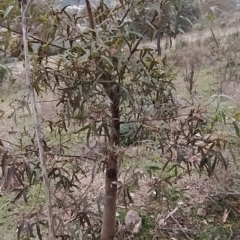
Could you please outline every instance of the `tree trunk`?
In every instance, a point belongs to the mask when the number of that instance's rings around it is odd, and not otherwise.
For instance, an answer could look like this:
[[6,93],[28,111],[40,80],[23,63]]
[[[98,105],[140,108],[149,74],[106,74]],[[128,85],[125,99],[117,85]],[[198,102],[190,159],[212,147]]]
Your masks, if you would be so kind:
[[115,225],[116,209],[117,191],[117,187],[116,183],[118,179],[118,174],[117,163],[118,157],[115,152],[114,148],[119,145],[120,132],[119,115],[120,115],[119,108],[119,101],[120,103],[119,94],[119,88],[117,85],[108,95],[112,102],[111,110],[112,116],[110,143],[111,148],[106,164],[105,186],[104,207],[102,222],[101,235],[101,240],[112,240],[115,235]]
[[[112,85],[111,77],[105,76],[104,75],[103,79],[109,79],[109,82],[102,81],[104,82],[102,84],[105,89],[111,101],[111,126],[110,145],[111,149],[108,155],[106,162],[105,186],[104,207],[102,220],[101,235],[101,240],[112,240],[115,235],[115,223],[116,211],[117,189],[117,185],[116,185],[118,178],[118,174],[117,163],[118,157],[115,151],[115,147],[119,145],[120,133],[120,129],[119,118],[120,114],[119,109],[120,98],[119,93],[119,86]],[[86,5],[89,18],[89,23],[90,27],[93,31],[92,33],[93,39],[96,39],[96,35],[94,31],[95,27],[90,1],[86,0]],[[102,63],[96,62],[97,66]],[[104,66],[101,67],[104,68]]]
[[104,208],[102,220],[101,236],[101,240],[111,240],[114,238],[115,234],[115,223],[116,209],[116,205],[117,185],[113,183],[116,182],[118,174],[117,173],[117,156],[113,155],[112,154],[111,159],[108,160],[105,178],[105,191],[104,204]]

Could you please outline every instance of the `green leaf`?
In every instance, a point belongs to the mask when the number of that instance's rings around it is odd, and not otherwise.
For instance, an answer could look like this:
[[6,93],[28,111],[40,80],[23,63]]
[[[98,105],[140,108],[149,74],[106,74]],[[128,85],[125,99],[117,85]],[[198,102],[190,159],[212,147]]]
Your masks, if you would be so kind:
[[222,118],[224,122],[225,126],[226,124],[226,115],[224,111],[221,111]]
[[89,124],[85,126],[79,130],[78,130],[74,132],[75,134],[78,133],[83,132],[88,129],[91,128],[91,125]]
[[25,162],[25,168],[28,179],[31,184],[32,181],[32,173],[30,165],[28,162]]
[[239,127],[236,121],[234,121],[233,124],[235,131],[238,137],[240,137],[240,132]]
[[[5,176],[5,172],[7,164],[8,154],[7,150],[6,152],[4,152],[2,159],[1,165],[2,169],[2,178],[6,177]],[[2,145],[3,147],[3,144]]]
[[0,110],[0,118],[2,118],[5,113],[3,110]]
[[235,121],[240,121],[240,113],[238,113],[233,117],[237,120]]
[[225,159],[220,151],[210,150],[208,151],[210,156],[211,153],[212,156],[216,156],[214,157],[221,162],[225,169],[226,171],[227,167],[227,164],[226,159]]
[[237,163],[236,157],[233,151],[232,145],[229,143],[228,146],[230,152],[233,159],[235,166]]
[[207,14],[206,17],[206,19],[212,23],[214,23],[214,21],[215,19],[213,14]]
[[87,140],[87,144],[89,147],[89,142],[91,131],[91,127],[89,127],[86,140]]
[[36,227],[37,233],[39,240],[42,240],[42,236],[40,228],[40,225],[38,221],[36,224]]
[[28,102],[24,100],[22,100],[22,103],[23,105],[27,110],[30,116],[31,116],[31,112]]
[[217,6],[211,6],[210,8],[212,11],[214,15],[217,9],[217,11],[221,11],[223,13],[225,12],[220,8]]
[[172,161],[168,160],[168,162],[167,160],[163,167],[162,170],[163,171],[167,168],[168,164]]
[[61,9],[61,13],[65,12],[64,13],[66,14],[70,21],[72,20],[70,16],[67,12],[66,10],[68,6],[71,6],[69,5],[66,6]]
[[25,222],[24,219],[18,227],[17,236],[18,240],[20,240],[21,234],[24,230],[24,224]]
[[14,7],[15,6],[8,6],[4,13],[3,19],[5,19],[7,17]]
[[149,166],[148,168],[153,171],[157,171],[162,169],[161,168],[157,166]]
[[56,35],[57,27],[56,25],[53,25],[48,32],[47,36],[47,40],[50,41],[54,41]]
[[152,9],[153,11],[153,9],[157,11],[158,17],[160,20],[162,17],[162,11],[161,7],[160,2],[156,2],[158,3],[151,4]]
[[18,189],[14,189],[14,191],[18,192],[16,196],[13,198],[12,203],[14,203],[21,198],[21,195],[22,197],[24,193],[24,189],[20,189],[22,188]]
[[107,61],[113,68],[114,66],[114,65],[111,60],[111,59],[103,55],[101,57]]

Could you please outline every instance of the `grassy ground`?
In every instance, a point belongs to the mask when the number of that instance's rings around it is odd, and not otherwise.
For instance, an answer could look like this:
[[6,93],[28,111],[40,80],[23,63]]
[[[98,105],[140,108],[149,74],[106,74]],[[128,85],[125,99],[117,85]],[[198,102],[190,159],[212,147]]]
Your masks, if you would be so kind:
[[[123,161],[120,179],[122,186],[119,197],[117,212],[117,220],[118,226],[117,239],[163,239],[228,240],[239,234],[240,205],[239,196],[240,183],[239,164],[239,141],[234,130],[229,126],[226,131],[227,140],[231,142],[236,156],[235,163],[230,156],[228,163],[229,167],[226,173],[219,164],[215,175],[210,178],[203,172],[201,176],[197,170],[193,170],[189,177],[185,165],[178,169],[177,177],[175,168],[171,168],[174,162],[162,172],[165,161],[156,153],[141,147],[132,147],[122,154]],[[175,65],[178,73],[176,81],[177,93],[177,98],[182,105],[193,106],[204,105],[208,111],[213,111],[212,100],[211,96],[221,93],[236,98],[235,102],[225,96],[223,102],[238,114],[239,103],[237,94],[239,83],[235,81],[224,82],[223,88],[219,89],[220,75],[224,73],[227,77],[234,69],[234,74],[238,74],[237,68],[228,68],[228,55],[223,51],[217,50],[214,41],[209,38],[207,42],[190,44],[188,41],[172,50],[169,57]],[[56,157],[53,153],[47,160],[49,166],[59,168],[66,162],[64,169],[76,169],[76,165],[81,166],[81,170],[77,173],[79,189],[75,189],[66,193],[62,189],[58,189],[54,195],[54,214],[65,222],[69,222],[75,216],[73,212],[67,212],[64,207],[78,202],[79,211],[88,210],[92,225],[89,229],[93,228],[97,237],[100,226],[99,217],[101,210],[98,206],[102,201],[104,179],[102,171],[95,164],[95,171],[92,171],[93,162],[88,159]],[[18,192],[13,193],[2,188],[0,200],[0,229],[1,239],[7,239],[12,240],[17,239],[17,225],[21,225],[23,219],[30,222],[45,215],[45,209],[41,209],[42,214],[34,216],[44,205],[43,191],[40,181],[30,186],[27,178],[25,179],[28,193],[28,199],[27,204],[23,198],[16,199]],[[14,111],[9,109],[9,104],[22,97],[22,84],[20,88],[10,89],[7,93],[2,91],[0,109],[7,112],[2,119],[1,132],[0,137],[4,146],[1,146],[1,152],[14,151],[14,144],[19,144],[18,139],[24,135],[25,140],[24,145],[32,140],[23,134],[25,126],[30,130],[31,120],[26,110],[17,114],[17,126],[13,118],[7,118]],[[139,212],[142,219],[142,228],[140,233],[136,235],[129,234],[124,226],[124,219],[128,209],[134,209]],[[49,102],[38,103],[42,121],[54,119],[57,113],[54,96],[48,95]],[[61,139],[69,149],[65,148],[65,155],[80,155],[78,151],[87,151],[81,145],[77,135],[70,139],[64,133]],[[186,70],[189,66],[189,59],[195,61],[194,87],[191,95],[186,86]],[[50,132],[50,128],[46,127],[43,133],[49,141],[51,148],[60,139]],[[56,187],[60,176],[56,174],[55,179],[51,180],[52,188]],[[34,235],[31,239],[38,239],[35,224]],[[73,177],[73,172],[69,175],[65,171],[62,176]],[[93,239],[90,233],[82,239]],[[237,55],[234,65],[238,66],[239,56]],[[43,236],[47,228],[42,222]],[[220,74],[221,67],[227,70]],[[236,52],[236,48],[232,48],[232,55]],[[216,51],[212,55],[208,53],[212,50]],[[23,233],[20,239],[26,239]],[[226,86],[233,86],[230,91]],[[222,39],[222,43],[226,44],[226,40]],[[79,234],[79,229],[73,231]],[[27,223],[23,232],[28,228]],[[171,178],[171,185],[167,180]],[[95,181],[91,183],[94,175]],[[231,47],[235,46],[234,40]],[[195,52],[192,56],[192,48]],[[73,228],[77,226],[68,225]],[[25,75],[20,75],[22,79]]]

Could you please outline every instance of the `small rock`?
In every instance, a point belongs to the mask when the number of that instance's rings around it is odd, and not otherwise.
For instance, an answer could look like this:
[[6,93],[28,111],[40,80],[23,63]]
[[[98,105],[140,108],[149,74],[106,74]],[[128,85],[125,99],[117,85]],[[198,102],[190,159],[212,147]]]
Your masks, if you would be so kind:
[[137,212],[133,210],[129,210],[126,215],[125,220],[125,224],[127,228],[128,229],[132,231],[134,233],[139,233],[142,226],[142,222],[140,217],[138,213]]
[[200,216],[205,217],[207,214],[206,210],[203,208],[198,208],[197,212],[197,216]]
[[160,219],[158,223],[159,227],[165,226],[166,224],[165,219]]
[[131,193],[130,191],[130,195],[133,199],[135,195],[135,193]]
[[208,218],[207,221],[209,223],[213,223],[214,222],[214,218]]

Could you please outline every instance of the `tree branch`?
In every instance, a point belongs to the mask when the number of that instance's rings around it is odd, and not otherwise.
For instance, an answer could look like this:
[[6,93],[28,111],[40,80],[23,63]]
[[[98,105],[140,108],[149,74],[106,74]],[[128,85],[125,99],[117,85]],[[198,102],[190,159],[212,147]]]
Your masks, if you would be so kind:
[[89,26],[91,30],[92,28],[92,35],[94,39],[96,38],[96,34],[94,30],[95,30],[95,27],[93,17],[91,6],[91,5],[89,0],[86,0],[86,4],[89,20]]
[[[141,42],[143,38],[144,37],[140,37],[136,43],[133,47],[128,58],[128,62],[131,58],[131,57],[136,50],[138,46]],[[144,31],[142,35],[143,36],[146,34],[150,26],[148,25]],[[156,12],[152,20],[151,21],[152,24],[153,22],[156,18],[158,16]]]
[[[28,35],[28,38],[32,38],[34,40],[38,43],[44,44],[48,44],[50,46],[56,47],[63,50],[67,50],[67,48],[61,47],[55,44],[49,43],[46,41],[44,41],[34,36],[30,35]],[[14,30],[7,26],[5,26],[1,24],[0,23],[0,27],[3,28],[4,28],[11,32],[21,35],[23,35],[23,32],[22,32],[15,30]]]

